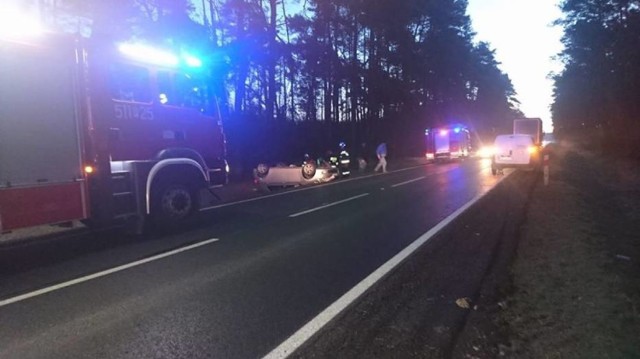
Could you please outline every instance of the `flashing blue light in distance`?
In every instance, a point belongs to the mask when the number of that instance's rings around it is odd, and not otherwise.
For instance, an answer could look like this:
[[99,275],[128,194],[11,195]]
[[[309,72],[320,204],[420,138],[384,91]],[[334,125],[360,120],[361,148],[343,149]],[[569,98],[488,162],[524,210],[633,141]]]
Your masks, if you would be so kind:
[[202,67],[202,61],[199,59],[193,56],[186,54],[182,56],[182,58],[187,66],[197,68]]
[[178,57],[169,52],[162,51],[145,45],[123,43],[118,46],[119,51],[130,58],[143,62],[164,66],[169,66],[174,67],[178,65],[179,61]]
[[457,133],[459,133],[461,130],[461,128],[457,127],[455,129],[454,127],[454,132]]

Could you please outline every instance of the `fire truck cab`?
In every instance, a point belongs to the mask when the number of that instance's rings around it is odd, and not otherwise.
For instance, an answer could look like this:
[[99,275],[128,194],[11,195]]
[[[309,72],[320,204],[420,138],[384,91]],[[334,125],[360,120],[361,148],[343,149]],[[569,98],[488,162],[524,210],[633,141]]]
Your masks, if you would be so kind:
[[0,232],[31,226],[81,220],[94,225],[106,225],[118,220],[133,219],[142,224],[147,217],[168,225],[179,223],[197,210],[202,189],[224,185],[227,181],[228,167],[225,158],[225,139],[209,69],[201,59],[188,53],[162,50],[143,45],[44,35],[30,40],[0,39],[0,180]]

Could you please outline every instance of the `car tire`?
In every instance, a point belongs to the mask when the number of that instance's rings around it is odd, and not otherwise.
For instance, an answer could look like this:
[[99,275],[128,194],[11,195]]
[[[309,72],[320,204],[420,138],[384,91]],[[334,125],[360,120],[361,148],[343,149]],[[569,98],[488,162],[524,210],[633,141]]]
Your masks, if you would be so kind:
[[259,178],[263,178],[267,176],[269,172],[269,167],[267,164],[263,163],[259,163],[256,168],[256,174]]
[[314,162],[308,161],[303,164],[301,169],[303,178],[307,180],[311,179],[315,176],[317,168],[316,164]]

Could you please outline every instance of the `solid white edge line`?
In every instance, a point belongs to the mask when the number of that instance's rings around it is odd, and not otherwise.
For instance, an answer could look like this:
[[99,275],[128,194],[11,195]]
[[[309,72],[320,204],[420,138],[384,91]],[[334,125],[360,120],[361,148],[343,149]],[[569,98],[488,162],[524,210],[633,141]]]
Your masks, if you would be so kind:
[[421,180],[426,178],[426,176],[422,176],[422,177],[417,178],[403,182],[392,185],[390,186],[393,188],[404,185]]
[[157,255],[133,262],[96,273],[51,286],[0,301],[0,307],[38,296],[91,280],[131,268],[137,266],[173,255],[212,243],[217,241],[220,239],[214,238],[187,246]]
[[509,173],[498,180],[492,188],[486,192],[478,195],[448,216],[401,251],[377,269],[329,306],[269,353],[262,359],[279,359],[288,357],[290,355],[334,318],[361,296],[365,292],[384,277],[414,252],[439,232],[447,225],[486,195],[492,191],[503,180],[511,174]]
[[[375,173],[371,174],[353,178],[343,179],[337,181],[321,184],[323,185],[310,185],[307,187],[291,190],[284,192],[261,196],[229,203],[225,203],[217,205],[200,208],[199,211],[207,211],[220,208],[261,200],[273,197],[280,196],[307,190],[322,188],[333,185],[345,183],[369,178],[382,175],[382,173]],[[401,169],[387,172],[388,173],[394,173],[401,172],[422,167],[428,166],[425,164]]]
[[310,213],[333,206],[346,202],[360,198],[369,195],[369,193],[366,193],[351,197],[338,201],[334,202],[307,210],[293,214],[289,215],[290,218],[298,217],[299,216]]

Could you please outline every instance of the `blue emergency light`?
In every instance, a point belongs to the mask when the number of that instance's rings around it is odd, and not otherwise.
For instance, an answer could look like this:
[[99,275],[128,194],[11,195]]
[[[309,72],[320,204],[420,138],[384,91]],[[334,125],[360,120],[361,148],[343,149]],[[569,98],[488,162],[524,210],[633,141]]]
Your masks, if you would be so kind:
[[179,57],[170,52],[157,49],[146,45],[140,44],[123,43],[118,46],[118,50],[127,57],[134,59],[138,61],[161,66],[176,67],[182,63],[188,67],[197,68],[202,67],[203,63],[199,58],[189,54],[183,54]]
[[202,61],[199,59],[193,56],[186,54],[185,54],[181,56],[187,66],[197,68],[202,67]]

